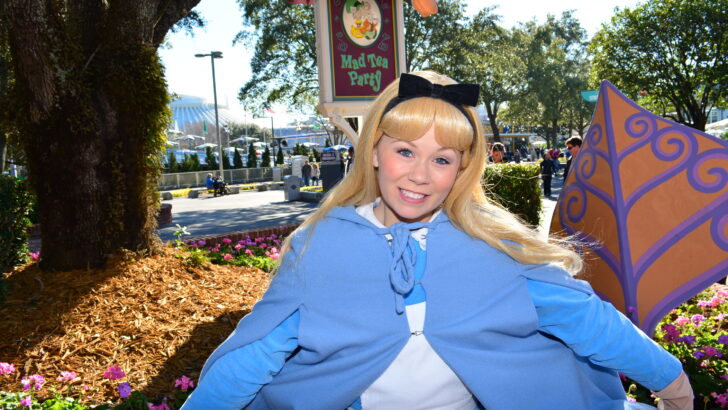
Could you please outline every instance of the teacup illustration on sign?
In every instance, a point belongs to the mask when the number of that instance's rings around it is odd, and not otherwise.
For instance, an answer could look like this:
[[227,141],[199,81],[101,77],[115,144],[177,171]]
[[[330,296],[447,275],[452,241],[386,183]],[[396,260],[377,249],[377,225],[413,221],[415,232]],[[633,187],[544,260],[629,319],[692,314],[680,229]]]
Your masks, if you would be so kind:
[[342,23],[345,31],[352,42],[357,45],[365,47],[374,43],[379,36],[379,24],[381,20],[381,11],[377,3],[372,0],[345,0],[344,6]]

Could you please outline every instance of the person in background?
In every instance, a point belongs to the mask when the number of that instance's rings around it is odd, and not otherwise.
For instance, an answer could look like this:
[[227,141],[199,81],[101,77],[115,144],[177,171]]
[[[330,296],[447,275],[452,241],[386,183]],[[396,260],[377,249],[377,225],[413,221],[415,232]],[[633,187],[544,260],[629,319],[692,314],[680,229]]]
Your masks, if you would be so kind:
[[502,410],[506,409],[619,410],[639,408],[627,400],[618,372],[652,389],[666,408],[686,408],[693,394],[681,364],[608,303],[598,297],[588,283],[572,278],[582,270],[583,261],[566,240],[547,239],[486,197],[481,181],[488,154],[477,110],[479,85],[458,83],[434,72],[402,73],[372,103],[357,144],[357,161],[343,180],[330,191],[315,213],[284,241],[280,266],[264,296],[204,364],[199,383],[181,409],[417,409]]
[[205,181],[206,187],[208,191],[210,190],[214,190],[215,186],[215,180],[212,173],[208,173]]
[[554,173],[554,164],[552,158],[551,153],[547,152],[543,154],[543,160],[540,164],[541,176],[543,183],[543,188],[544,196],[549,197],[551,196],[551,186],[552,176]]
[[504,161],[505,147],[502,143],[498,142],[495,142],[492,147],[491,150],[491,157],[490,159],[492,163],[503,163]]
[[315,186],[317,186],[320,179],[320,169],[317,163],[313,163],[315,164],[312,164],[311,176],[312,184]]
[[582,139],[577,136],[569,138],[566,142],[567,149],[570,154],[570,156],[566,164],[565,169],[563,175],[563,180],[566,181],[569,170],[573,159],[579,152],[582,143]]
[[346,166],[345,173],[349,173],[352,168],[354,160],[354,148],[352,145],[348,150],[348,155],[346,161]]
[[309,160],[305,160],[305,162],[301,169],[303,181],[303,186],[309,186],[311,182],[311,178],[312,168],[309,162]]
[[560,168],[560,164],[559,159],[560,151],[555,148],[550,151],[551,159],[553,166],[552,171],[553,175],[558,175],[558,171]]

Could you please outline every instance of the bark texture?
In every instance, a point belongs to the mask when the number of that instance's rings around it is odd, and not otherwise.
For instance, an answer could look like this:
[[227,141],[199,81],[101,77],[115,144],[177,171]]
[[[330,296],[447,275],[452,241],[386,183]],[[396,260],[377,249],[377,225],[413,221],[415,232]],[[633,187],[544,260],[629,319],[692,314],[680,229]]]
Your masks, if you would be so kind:
[[200,0],[55,0],[5,0],[5,10],[16,83],[14,91],[18,105],[19,128],[28,160],[29,179],[37,194],[42,228],[41,268],[51,270],[64,270],[103,265],[108,255],[117,249],[148,250],[154,246],[158,201],[155,192],[168,117],[168,97],[161,64],[156,51],[168,30],[197,4]]

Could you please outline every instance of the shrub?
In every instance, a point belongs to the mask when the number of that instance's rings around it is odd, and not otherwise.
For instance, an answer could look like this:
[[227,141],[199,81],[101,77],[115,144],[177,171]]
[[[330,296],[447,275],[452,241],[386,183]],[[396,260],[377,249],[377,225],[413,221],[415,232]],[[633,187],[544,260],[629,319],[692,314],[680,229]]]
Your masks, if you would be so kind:
[[238,169],[243,168],[243,164],[242,157],[238,148],[235,148],[233,159],[233,168]]
[[280,165],[284,164],[284,157],[282,149],[279,147],[276,157],[276,162],[275,160],[276,165]]
[[249,168],[257,168],[257,153],[254,146],[252,142],[249,145],[247,158],[246,167]]
[[[31,198],[26,187],[26,182],[9,176],[0,176],[0,272],[8,271],[14,266],[26,261],[28,253],[27,242],[27,229],[30,225],[29,215],[31,206]],[[2,299],[2,294],[0,294],[0,302]]]
[[542,206],[539,181],[540,171],[538,164],[499,164],[486,167],[483,182],[487,196],[511,212],[517,215],[527,223],[535,227],[539,225]]
[[270,167],[270,158],[271,154],[270,150],[268,146],[266,146],[264,152],[262,153],[261,160],[261,167]]
[[167,163],[167,172],[170,173],[174,173],[178,171],[178,163],[175,152],[173,151],[169,151]]
[[206,161],[207,166],[207,170],[217,170],[219,166],[211,148],[211,147],[207,146],[205,151],[206,151],[205,161]]

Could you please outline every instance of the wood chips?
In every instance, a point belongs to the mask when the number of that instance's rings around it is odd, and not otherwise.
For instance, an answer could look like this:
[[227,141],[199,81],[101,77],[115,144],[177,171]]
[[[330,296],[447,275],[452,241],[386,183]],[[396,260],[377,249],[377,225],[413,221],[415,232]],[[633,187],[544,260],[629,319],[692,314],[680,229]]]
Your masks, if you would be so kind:
[[[49,388],[61,391],[62,385],[56,379],[62,371],[75,371],[81,379],[74,382],[77,392],[84,383],[91,387],[84,395],[83,403],[119,402],[115,385],[124,380],[156,402],[174,392],[174,381],[183,375],[196,379],[206,358],[230,333],[242,316],[246,315],[268,286],[270,275],[256,268],[210,265],[199,268],[188,267],[174,254],[183,252],[165,247],[160,254],[136,260],[134,254],[118,254],[101,270],[79,270],[67,272],[41,272],[35,264],[24,265],[5,275],[10,289],[5,305],[0,308],[0,362],[12,362],[19,371],[9,376],[0,376],[0,390],[20,391],[20,377],[38,373],[48,381],[39,396],[49,395]],[[117,364],[127,374],[123,380],[113,381],[102,379],[105,368]]]

